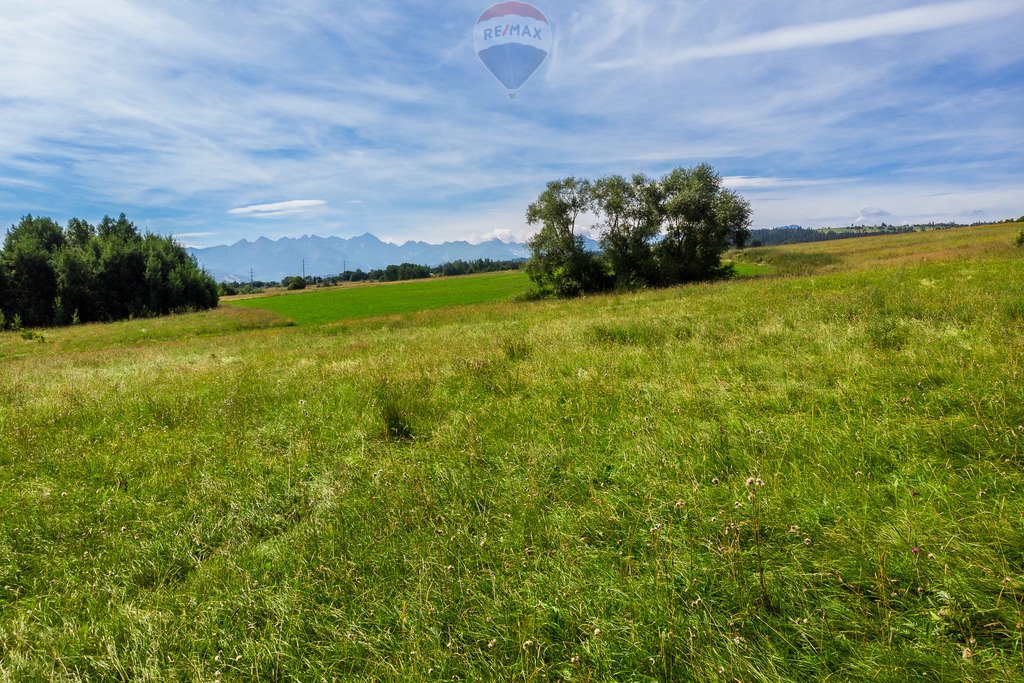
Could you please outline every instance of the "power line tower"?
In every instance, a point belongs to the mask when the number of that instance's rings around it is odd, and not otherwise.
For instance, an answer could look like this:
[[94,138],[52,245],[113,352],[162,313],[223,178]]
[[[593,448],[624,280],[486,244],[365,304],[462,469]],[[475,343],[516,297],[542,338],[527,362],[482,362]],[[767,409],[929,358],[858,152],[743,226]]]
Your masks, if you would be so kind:
[[250,267],[250,284],[254,286],[254,269]]

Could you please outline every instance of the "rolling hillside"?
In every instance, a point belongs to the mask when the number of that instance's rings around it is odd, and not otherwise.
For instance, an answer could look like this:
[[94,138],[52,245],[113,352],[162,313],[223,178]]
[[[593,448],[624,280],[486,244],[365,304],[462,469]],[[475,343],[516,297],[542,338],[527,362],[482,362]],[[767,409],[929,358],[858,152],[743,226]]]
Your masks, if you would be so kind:
[[751,250],[730,256],[760,277],[641,293],[526,303],[505,301],[298,326],[277,312],[231,306],[196,315],[0,336],[0,679],[243,680],[1021,680],[1024,674],[1024,250],[1012,245],[1020,224]]

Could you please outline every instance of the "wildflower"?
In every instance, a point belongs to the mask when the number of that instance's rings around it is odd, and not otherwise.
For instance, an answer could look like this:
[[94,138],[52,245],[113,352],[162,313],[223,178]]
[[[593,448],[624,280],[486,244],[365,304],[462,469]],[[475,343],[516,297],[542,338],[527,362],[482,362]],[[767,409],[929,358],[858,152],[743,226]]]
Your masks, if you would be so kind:
[[525,650],[532,646],[535,642],[531,640],[526,640],[523,644],[523,649]]
[[711,481],[712,484],[714,485],[718,485],[719,483],[719,479],[716,477],[714,477]]
[[916,556],[918,556],[920,552],[920,550],[917,546],[912,549],[912,553]]
[[748,501],[752,502],[754,501],[756,497],[754,493],[752,491],[748,496]]
[[751,477],[746,480],[745,485],[748,487],[752,486],[756,480],[752,477]]
[[601,629],[599,628],[595,628],[593,633],[595,637],[599,636],[601,633]]
[[578,664],[580,661],[580,657],[577,655],[572,655],[570,662],[574,664]]
[[789,529],[789,533],[794,534],[798,534],[800,533],[800,529],[799,525],[792,525]]
[[935,560],[936,558],[936,556],[932,553],[928,553],[927,558],[927,559],[931,560]]
[[734,508],[737,509],[737,510],[742,508],[744,506],[743,505],[740,501],[736,501],[734,504]]
[[962,655],[964,660],[968,660],[972,658],[973,654],[972,650],[968,647],[964,647]]
[[810,538],[808,537],[807,536],[804,540],[804,545],[806,546],[810,546],[812,542]]
[[677,510],[685,506],[685,502],[681,499],[676,501],[675,506]]
[[496,639],[491,639],[488,643],[488,647],[489,649],[493,649],[496,645],[497,641]]
[[755,486],[759,487],[763,487],[766,483],[761,479],[759,478],[755,480]]
[[861,478],[863,477],[863,472],[859,470],[855,473],[856,478],[860,479]]

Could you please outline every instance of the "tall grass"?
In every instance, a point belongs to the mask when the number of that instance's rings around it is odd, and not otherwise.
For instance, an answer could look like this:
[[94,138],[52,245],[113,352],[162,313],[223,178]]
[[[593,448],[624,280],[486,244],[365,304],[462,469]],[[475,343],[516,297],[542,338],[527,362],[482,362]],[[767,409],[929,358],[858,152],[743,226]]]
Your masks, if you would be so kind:
[[[0,677],[7,679],[404,680],[1015,680],[1024,677],[1024,337],[1018,315],[1024,296],[1024,262],[1005,228],[977,255],[913,259],[913,244],[892,264],[893,243],[879,239],[875,268],[865,252],[830,251],[838,260],[809,275],[737,281],[575,301],[502,304],[322,327],[243,326],[228,311],[168,321],[159,339],[143,338],[135,326],[47,332],[43,343],[0,334]],[[946,250],[928,234],[916,236],[920,253]]]

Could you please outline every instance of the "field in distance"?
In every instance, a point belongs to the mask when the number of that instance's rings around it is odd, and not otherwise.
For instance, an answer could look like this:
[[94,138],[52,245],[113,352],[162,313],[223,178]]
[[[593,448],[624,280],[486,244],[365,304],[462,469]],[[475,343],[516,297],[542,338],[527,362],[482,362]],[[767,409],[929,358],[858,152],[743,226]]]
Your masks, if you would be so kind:
[[[763,681],[846,680],[1017,681],[1024,675],[1024,249],[1013,246],[1020,224],[748,250],[729,257],[769,276],[567,301],[505,301],[322,325],[296,325],[275,312],[229,305],[203,314],[0,335],[0,680],[368,680]],[[365,288],[375,296],[405,285]],[[297,302],[329,292],[278,298]]]
[[275,312],[301,325],[305,325],[418,312],[457,306],[510,300],[526,292],[528,279],[524,272],[513,271],[457,277],[444,277],[376,285],[350,285],[319,290],[311,288],[301,292],[224,301],[226,305],[261,309]]

